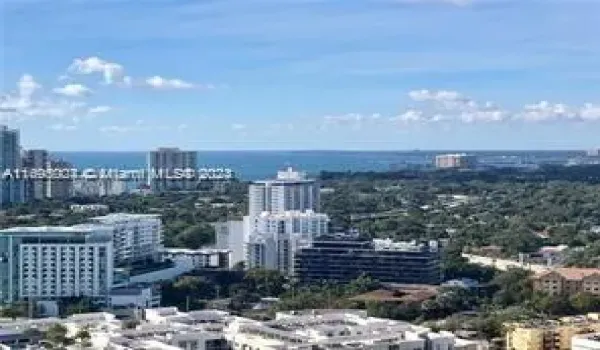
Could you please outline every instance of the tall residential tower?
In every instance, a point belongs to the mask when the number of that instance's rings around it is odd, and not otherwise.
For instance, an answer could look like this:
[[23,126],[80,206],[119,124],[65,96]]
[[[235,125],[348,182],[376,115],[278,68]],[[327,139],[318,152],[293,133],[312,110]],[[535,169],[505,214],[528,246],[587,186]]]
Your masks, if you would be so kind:
[[193,151],[183,151],[178,148],[159,148],[156,150],[150,151],[147,158],[148,174],[148,186],[154,191],[159,192],[171,190],[190,190],[195,189],[198,179],[175,178],[175,171],[190,169],[195,171],[198,169],[197,164],[197,152]]
[[251,184],[249,190],[249,217],[257,216],[266,211],[278,214],[288,211],[301,211],[310,210],[318,212],[320,208],[319,187],[318,183],[313,179],[308,179],[305,173],[294,171],[291,167],[284,171],[278,171],[276,179],[268,180],[256,181]]

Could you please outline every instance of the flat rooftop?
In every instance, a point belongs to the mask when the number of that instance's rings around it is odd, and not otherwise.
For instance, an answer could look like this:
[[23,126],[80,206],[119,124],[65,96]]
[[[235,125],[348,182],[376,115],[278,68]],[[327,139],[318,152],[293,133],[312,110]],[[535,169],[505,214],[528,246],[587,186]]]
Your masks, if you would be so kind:
[[145,214],[123,213],[113,213],[105,215],[91,218],[91,220],[97,221],[101,221],[106,223],[111,222],[116,222],[129,220],[152,219],[159,219],[161,215],[157,214]]
[[105,232],[109,229],[105,226],[92,224],[80,224],[82,225],[64,226],[26,226],[14,227],[0,230],[0,234],[84,234],[95,233],[101,231]]

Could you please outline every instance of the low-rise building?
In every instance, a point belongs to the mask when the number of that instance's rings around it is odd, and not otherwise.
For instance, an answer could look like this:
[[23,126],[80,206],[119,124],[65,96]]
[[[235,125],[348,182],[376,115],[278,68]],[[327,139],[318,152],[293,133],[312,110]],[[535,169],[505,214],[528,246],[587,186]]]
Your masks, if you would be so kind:
[[600,296],[600,269],[586,268],[557,268],[539,273],[533,277],[534,289],[552,295],[564,295],[569,296],[583,292]]
[[162,248],[160,251],[160,256],[162,261],[170,260],[178,264],[189,265],[194,268],[228,268],[230,265],[230,261],[231,251],[227,249],[214,249],[210,248],[198,249],[172,248]]
[[108,205],[100,204],[74,204],[70,206],[70,210],[75,213],[90,213],[103,212],[107,212],[109,211],[109,207]]
[[230,322],[224,332],[233,349],[289,350],[374,349],[420,350],[431,349],[449,350],[454,349],[477,350],[477,344],[472,342],[464,341],[457,344],[455,336],[447,332],[436,333],[427,328],[412,325],[404,322],[368,317],[365,311],[359,310],[308,310],[277,313],[275,321],[260,322],[241,318],[237,318]]
[[600,350],[600,333],[594,333],[592,334],[578,335],[573,337],[571,345],[573,350]]
[[589,314],[584,316],[571,317],[567,317],[555,320],[531,320],[527,322],[519,323],[510,323],[505,325],[506,333],[506,350],[567,350],[571,349],[572,341],[576,335],[589,333],[600,332],[600,314]]
[[390,240],[378,240],[368,241],[352,239],[345,237],[324,237],[314,242],[312,246],[300,249],[295,256],[295,276],[304,283],[313,283],[323,281],[332,281],[345,283],[357,278],[362,274],[366,274],[381,282],[411,284],[439,284],[442,278],[441,265],[441,253],[437,242],[420,243],[416,242],[394,242]]
[[156,287],[152,285],[135,285],[124,287],[115,288],[111,290],[108,307],[113,310],[117,310],[142,309],[158,307],[160,306],[161,297],[160,290]]
[[476,168],[477,164],[477,158],[475,155],[471,155],[463,153],[458,154],[446,154],[436,155],[435,160],[435,167],[439,169],[472,169]]

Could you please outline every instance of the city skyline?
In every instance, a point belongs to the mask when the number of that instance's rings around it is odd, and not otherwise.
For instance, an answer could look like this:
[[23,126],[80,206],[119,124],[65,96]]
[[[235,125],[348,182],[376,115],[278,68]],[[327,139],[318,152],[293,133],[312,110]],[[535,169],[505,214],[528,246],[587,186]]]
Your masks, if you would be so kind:
[[600,123],[600,42],[592,30],[596,13],[600,10],[600,3],[591,1],[439,0],[389,0],[347,1],[301,0],[283,4],[271,0],[202,2],[152,0],[137,2],[127,0],[89,1],[5,0],[0,10],[4,21],[0,112],[0,123],[20,129],[23,148],[62,151],[140,151],[168,145],[194,150],[478,150],[586,149],[596,147]]

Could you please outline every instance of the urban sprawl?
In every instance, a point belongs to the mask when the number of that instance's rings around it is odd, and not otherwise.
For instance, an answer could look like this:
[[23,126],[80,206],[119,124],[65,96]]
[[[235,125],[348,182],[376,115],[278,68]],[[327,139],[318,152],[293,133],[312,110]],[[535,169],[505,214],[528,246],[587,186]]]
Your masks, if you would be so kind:
[[[421,172],[357,173],[326,173],[309,175],[291,167],[275,172],[272,179],[245,182],[235,178],[231,169],[192,170],[189,176],[144,176],[132,187],[119,177],[4,176],[0,182],[1,227],[0,232],[0,342],[2,349],[165,349],[249,350],[320,349],[458,350],[506,349],[521,350],[600,350],[600,181],[594,165],[507,171],[480,170],[475,156],[468,154],[438,154],[433,163],[434,169]],[[0,128],[0,166],[12,174],[32,174],[37,169],[75,169],[64,160],[52,159],[47,150],[21,150],[18,130]],[[179,174],[181,169],[199,169],[197,152],[160,147],[147,153],[147,169],[163,169],[165,174]],[[591,171],[574,180],[578,171]]]

